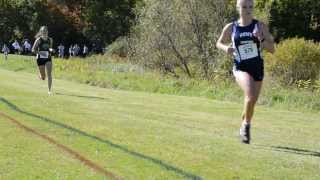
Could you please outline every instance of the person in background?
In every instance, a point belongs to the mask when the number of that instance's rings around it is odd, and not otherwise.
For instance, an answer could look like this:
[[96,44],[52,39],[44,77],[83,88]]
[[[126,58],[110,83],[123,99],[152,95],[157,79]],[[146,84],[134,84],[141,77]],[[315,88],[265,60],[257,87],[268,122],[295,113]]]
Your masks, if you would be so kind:
[[2,50],[3,53],[4,55],[6,61],[8,59],[8,55],[10,51],[10,50],[6,44],[4,44]]
[[64,58],[64,50],[65,48],[63,44],[61,42],[60,45],[58,47],[58,54],[59,58]]
[[48,94],[51,95],[52,93],[51,88],[52,90],[52,53],[55,51],[52,49],[53,45],[53,40],[48,35],[48,29],[46,26],[42,26],[39,31],[35,37],[36,39],[32,48],[32,52],[37,54],[36,55],[37,63],[39,70],[39,75],[42,80],[45,80],[46,76],[46,72],[47,73],[48,81]]
[[73,45],[71,44],[69,48],[69,56],[70,58],[73,57],[74,53],[73,52]]
[[14,48],[14,53],[17,54],[19,54],[21,50],[21,47],[18,41],[16,39],[12,44],[13,50]]
[[27,55],[31,53],[31,47],[32,49],[31,45],[27,39],[24,41],[23,48],[24,55],[25,54]]
[[89,51],[87,46],[85,44],[83,47],[83,57],[86,57],[88,55]]
[[78,44],[75,44],[73,47],[73,56],[78,56],[80,51],[80,48]]

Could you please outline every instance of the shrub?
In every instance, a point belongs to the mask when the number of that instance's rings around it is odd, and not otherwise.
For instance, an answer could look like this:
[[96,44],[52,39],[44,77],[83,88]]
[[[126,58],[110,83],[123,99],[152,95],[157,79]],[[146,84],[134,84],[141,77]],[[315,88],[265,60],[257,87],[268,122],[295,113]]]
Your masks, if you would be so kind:
[[[137,22],[130,35],[131,45],[129,49],[129,56],[131,61],[138,62],[147,67],[153,68],[176,75],[175,70],[179,69],[189,77],[194,77],[196,73],[202,77],[207,78],[211,77],[210,72],[214,72],[213,67],[217,67],[218,60],[216,57],[219,52],[215,47],[215,43],[220,34],[224,24],[225,24],[230,13],[227,5],[227,1],[223,0],[171,0],[150,0],[145,2],[145,6],[137,12]],[[199,68],[192,69],[195,63]]]
[[290,85],[300,80],[309,80],[313,82],[319,78],[320,70],[320,45],[311,41],[307,41],[303,39],[294,38],[283,41],[276,46],[276,51],[274,55],[268,54],[266,56],[266,64],[267,69],[273,77],[286,85]]
[[128,43],[126,38],[124,37],[120,37],[118,38],[110,45],[106,48],[106,53],[109,55],[117,55],[121,57],[127,57],[128,53]]

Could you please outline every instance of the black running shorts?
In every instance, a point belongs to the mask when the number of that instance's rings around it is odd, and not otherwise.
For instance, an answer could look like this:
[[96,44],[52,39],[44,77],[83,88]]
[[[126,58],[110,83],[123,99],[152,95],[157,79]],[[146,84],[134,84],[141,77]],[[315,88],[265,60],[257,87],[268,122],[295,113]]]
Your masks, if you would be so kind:
[[47,59],[44,59],[38,58],[37,61],[38,66],[41,66],[46,64],[46,63],[51,61],[51,58]]
[[234,66],[234,70],[237,71],[241,71],[246,72],[256,81],[262,81],[264,77],[264,67],[263,60],[261,59],[250,59],[252,60],[247,60],[239,62],[236,62],[235,60]]

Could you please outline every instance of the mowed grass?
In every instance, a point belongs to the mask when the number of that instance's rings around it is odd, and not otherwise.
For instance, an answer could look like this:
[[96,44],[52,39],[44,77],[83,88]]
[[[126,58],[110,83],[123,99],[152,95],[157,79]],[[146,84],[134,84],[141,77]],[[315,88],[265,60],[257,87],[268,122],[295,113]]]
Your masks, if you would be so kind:
[[[205,98],[178,96],[105,89],[62,80],[54,80],[54,96],[48,96],[46,82],[39,81],[36,74],[17,72],[0,69],[0,111],[5,113],[16,119],[21,123],[43,134],[72,149],[116,175],[125,179],[320,179],[320,128],[319,113],[307,113],[295,112],[258,106],[255,116],[252,132],[253,140],[251,145],[240,144],[237,136],[239,127],[242,104],[210,100]],[[90,168],[49,142],[19,128],[7,119],[0,116],[0,179],[109,179]]]
[[35,135],[29,134],[24,130],[10,123],[5,119],[1,117],[0,120],[1,135],[0,140],[1,144],[0,145],[0,179],[66,179],[74,179],[85,178],[89,179],[93,178],[102,180],[103,176],[91,170],[71,157],[65,155],[54,146],[45,142]]
[[[104,88],[121,90],[146,92],[153,93],[177,95],[182,96],[202,97],[222,101],[239,102],[243,101],[242,92],[235,82],[233,77],[227,75],[217,74],[210,80],[205,80],[201,78],[187,78],[180,72],[181,78],[175,78],[169,75],[165,75],[155,70],[148,69],[144,68],[137,64],[132,64],[127,59],[111,56],[100,56],[90,56],[87,58],[58,59],[54,58],[53,63],[53,76],[57,79],[62,79]],[[285,87],[274,81],[267,71],[266,76],[258,104],[270,107],[278,108],[295,111],[305,111],[320,112],[320,93],[319,89],[306,88],[298,88],[294,85],[289,87]],[[10,54],[7,62],[0,55],[0,67],[17,72],[29,72],[36,73],[37,71],[35,60],[33,56],[22,56]]]

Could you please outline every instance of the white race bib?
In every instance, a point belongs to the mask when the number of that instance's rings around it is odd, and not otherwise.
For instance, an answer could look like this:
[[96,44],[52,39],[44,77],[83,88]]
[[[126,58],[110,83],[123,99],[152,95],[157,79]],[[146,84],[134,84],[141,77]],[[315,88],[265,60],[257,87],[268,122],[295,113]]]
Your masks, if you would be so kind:
[[49,51],[39,51],[38,55],[39,53],[39,58],[45,58],[45,59],[49,58]]
[[245,60],[253,58],[258,57],[258,49],[256,44],[254,43],[249,43],[247,44],[241,45],[238,47],[241,59],[241,60]]

